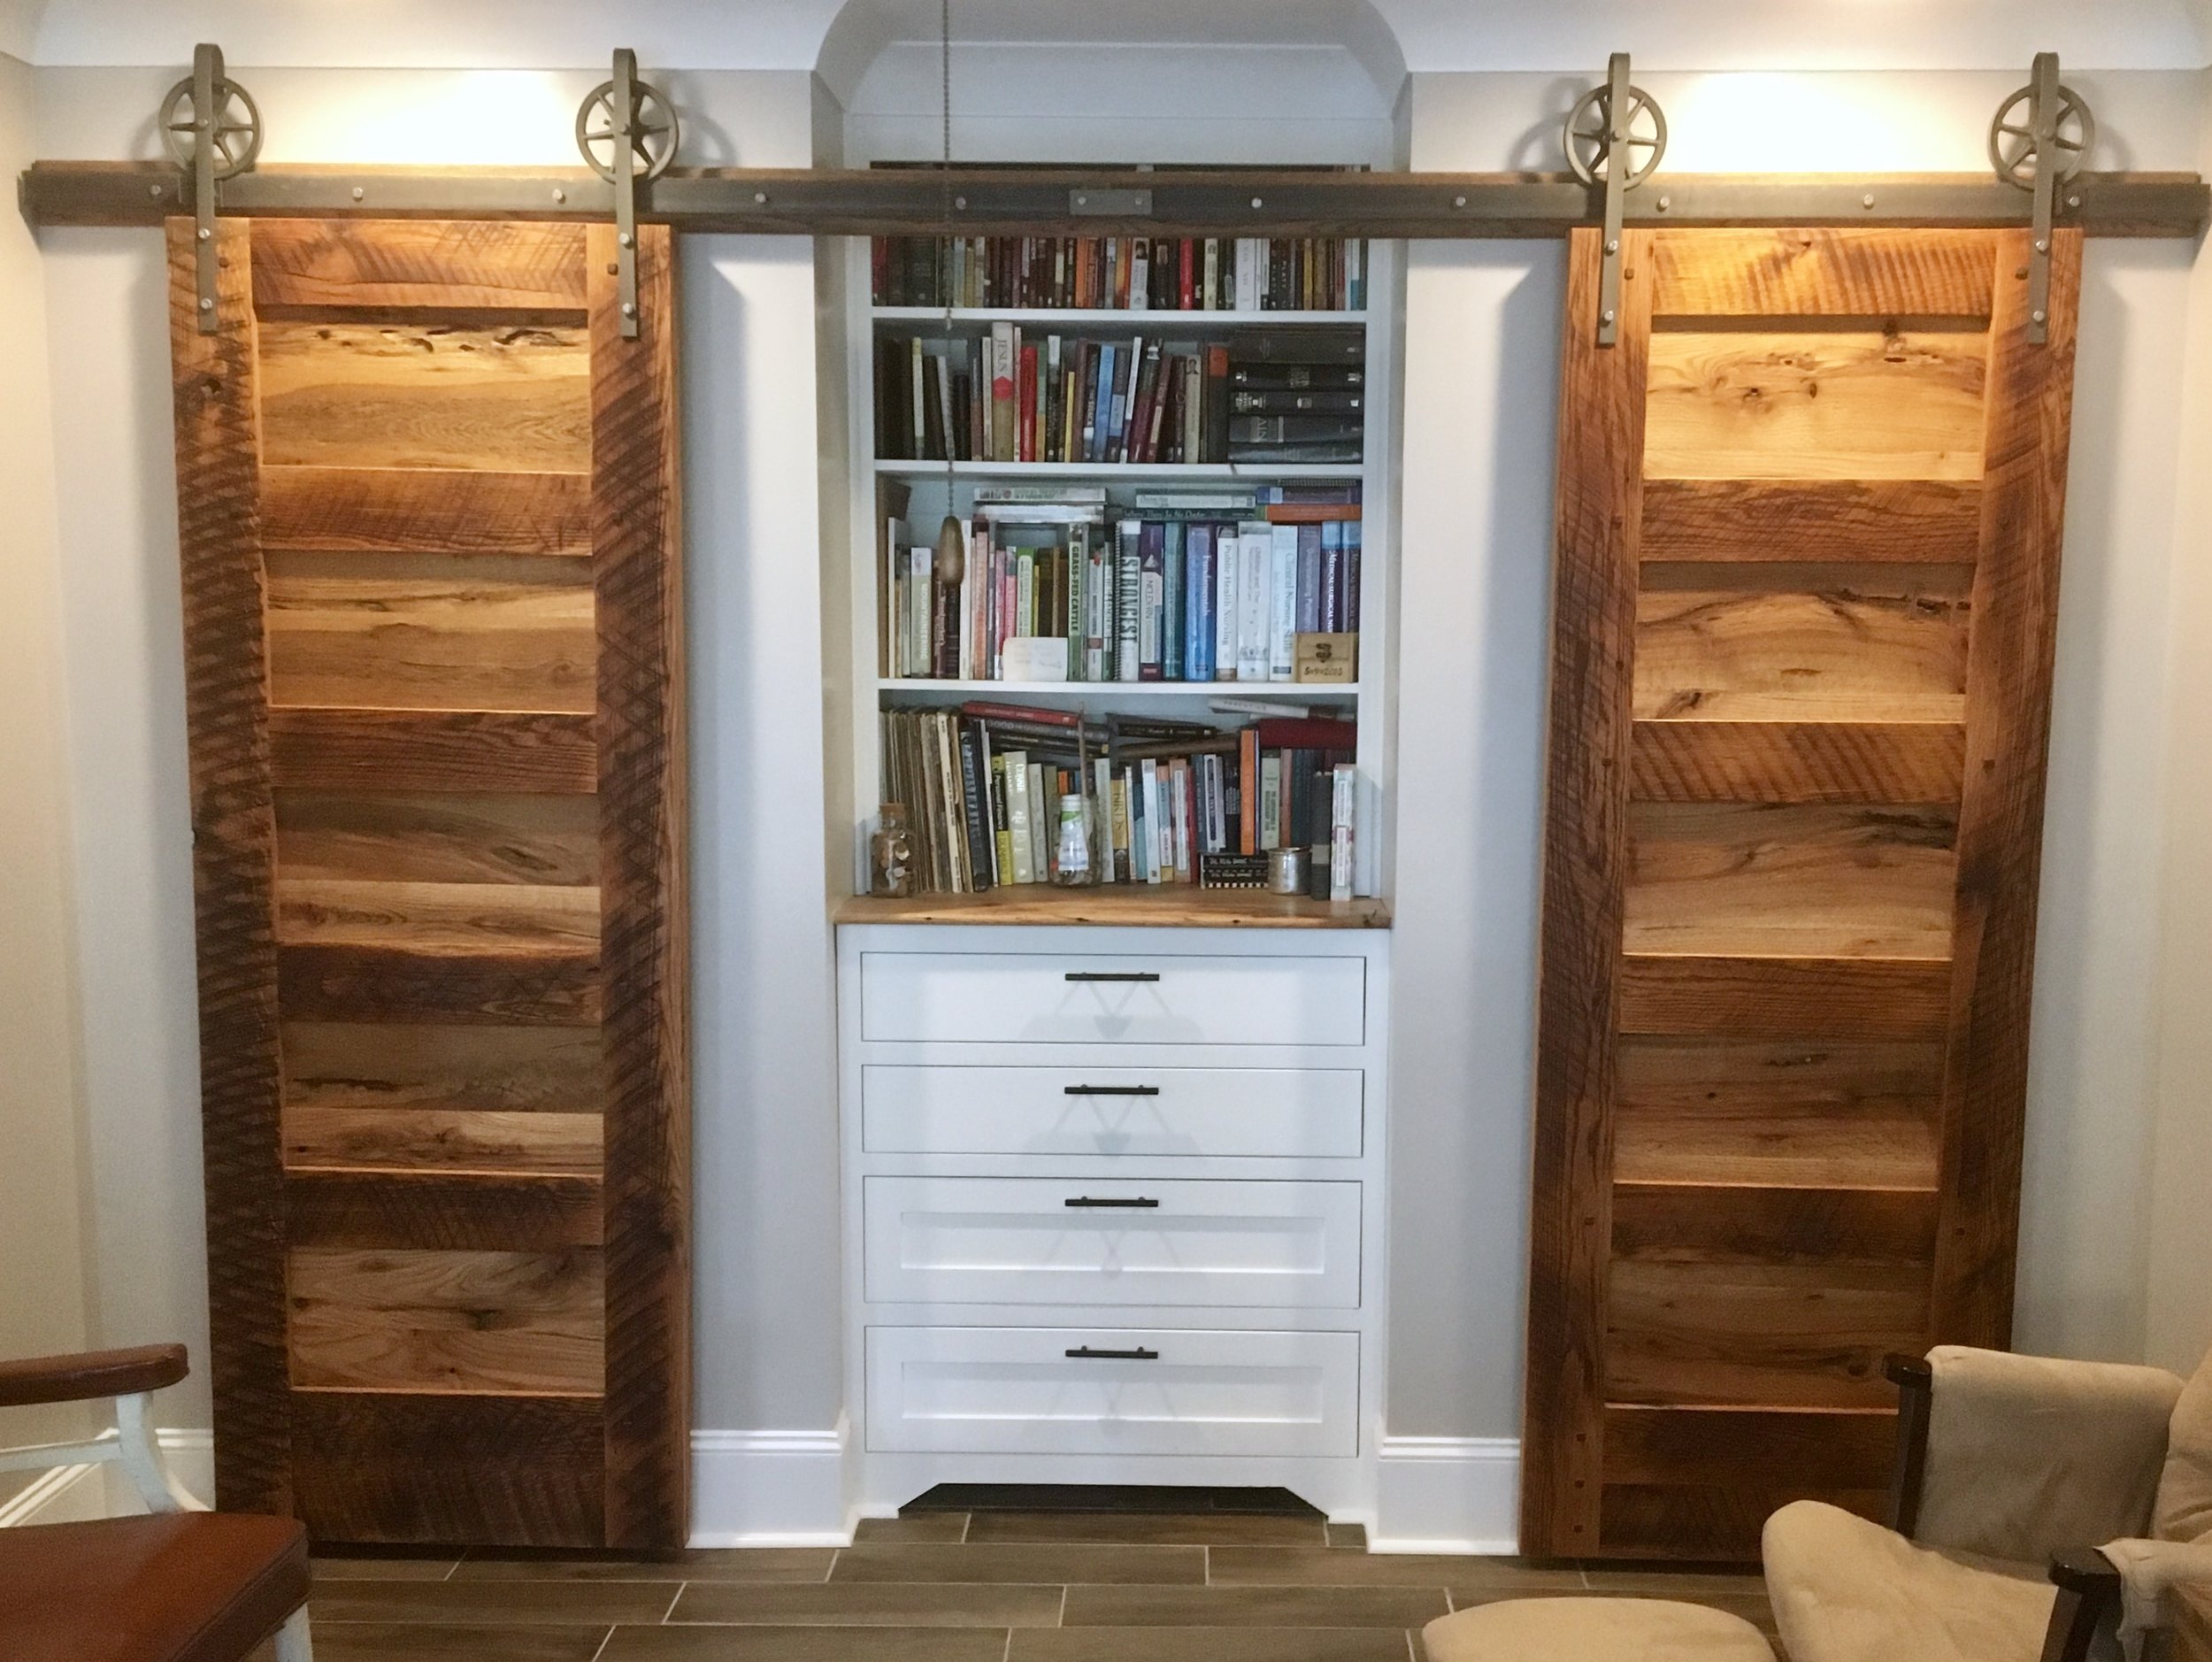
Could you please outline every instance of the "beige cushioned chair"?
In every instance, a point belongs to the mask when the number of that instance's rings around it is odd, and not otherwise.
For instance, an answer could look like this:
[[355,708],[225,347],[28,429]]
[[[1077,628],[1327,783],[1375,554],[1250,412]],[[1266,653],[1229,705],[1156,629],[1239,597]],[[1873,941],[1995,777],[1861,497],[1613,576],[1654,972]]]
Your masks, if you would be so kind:
[[1793,1662],[2072,1662],[2111,1651],[2116,1635],[2128,1655],[2212,1662],[2212,1358],[2188,1385],[2160,1369],[2049,1359],[1940,1346],[1922,1363],[1893,1360],[1891,1374],[1901,1385],[1900,1458],[1893,1497],[1893,1530],[1818,1502],[1796,1502],[1769,1519],[1763,1541],[1766,1579],[1780,1636]]

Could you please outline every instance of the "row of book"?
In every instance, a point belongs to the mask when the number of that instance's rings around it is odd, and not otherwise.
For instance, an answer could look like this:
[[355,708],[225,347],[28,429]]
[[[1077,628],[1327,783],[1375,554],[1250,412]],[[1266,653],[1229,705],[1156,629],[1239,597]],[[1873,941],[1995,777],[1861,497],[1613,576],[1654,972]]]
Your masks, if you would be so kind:
[[877,342],[877,455],[895,459],[1117,464],[1229,462],[1357,462],[1363,455],[1365,393],[1363,338],[1358,331],[1241,332],[1218,342],[1133,336],[1126,341],[1042,335],[1000,321],[984,335],[932,340],[885,336]]
[[902,520],[886,525],[880,672],[885,677],[1028,681],[1353,682],[1356,673],[1363,527],[1355,487],[1276,486],[1262,493],[1138,491],[1133,510],[1110,510],[1099,487],[1027,494],[1057,500],[998,500],[999,491],[978,492],[962,581],[949,584],[936,570],[933,547],[912,545]]
[[1227,730],[1205,724],[1110,717],[1096,723],[1080,712],[975,702],[956,709],[895,707],[882,712],[885,801],[903,804],[917,840],[915,867],[922,893],[977,893],[1004,886],[1045,883],[1194,884],[1205,887],[1263,888],[1268,852],[1281,846],[1307,846],[1327,872],[1333,897],[1351,897],[1356,829],[1356,723],[1306,717],[1266,718]]
[[1363,310],[1366,303],[1366,248],[1363,241],[1325,237],[1161,238],[1109,236],[902,237],[873,240],[873,302],[880,306],[1179,311]]

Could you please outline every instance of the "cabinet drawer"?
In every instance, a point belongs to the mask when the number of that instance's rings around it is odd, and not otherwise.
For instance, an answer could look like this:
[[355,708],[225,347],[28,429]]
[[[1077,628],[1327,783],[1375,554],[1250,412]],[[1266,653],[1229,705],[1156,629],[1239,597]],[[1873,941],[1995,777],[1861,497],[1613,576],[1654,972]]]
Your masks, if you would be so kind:
[[1364,961],[1357,958],[1125,956],[864,952],[861,958],[862,1035],[866,1040],[1053,1043],[1357,1045],[1364,1037]]
[[1364,1074],[1358,1069],[1241,1069],[1132,1067],[1110,1061],[1084,1066],[867,1066],[863,1071],[863,1147],[868,1152],[1185,1157],[1358,1158],[1362,1150]]
[[875,1327],[866,1333],[867,1446],[880,1450],[1146,1455],[1348,1456],[1357,1453],[1358,1340],[1352,1333]]
[[872,1303],[1356,1308],[1360,1301],[1360,1185],[1356,1182],[872,1177],[863,1181],[865,1296]]

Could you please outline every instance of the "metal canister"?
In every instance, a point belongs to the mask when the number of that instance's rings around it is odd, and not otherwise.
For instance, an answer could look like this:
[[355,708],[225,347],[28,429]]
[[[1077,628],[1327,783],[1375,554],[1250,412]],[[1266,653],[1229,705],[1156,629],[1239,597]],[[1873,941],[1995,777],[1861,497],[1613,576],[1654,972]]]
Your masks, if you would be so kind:
[[1306,890],[1309,871],[1309,851],[1302,847],[1285,846],[1271,851],[1270,886],[1271,892],[1291,895],[1302,894]]

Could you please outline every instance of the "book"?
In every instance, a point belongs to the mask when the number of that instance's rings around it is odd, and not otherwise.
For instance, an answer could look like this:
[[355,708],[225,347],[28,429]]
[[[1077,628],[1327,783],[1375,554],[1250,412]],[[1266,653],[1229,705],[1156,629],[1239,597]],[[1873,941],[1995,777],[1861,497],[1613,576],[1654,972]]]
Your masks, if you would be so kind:
[[1291,681],[1294,668],[1299,597],[1300,562],[1298,527],[1292,526],[1271,526],[1270,532],[1268,651],[1268,680],[1280,681]]
[[1247,522],[1240,527],[1236,646],[1237,681],[1263,681],[1269,679],[1272,655],[1270,636],[1272,617],[1271,591],[1272,529],[1263,522]]
[[1117,598],[1116,627],[1117,651],[1116,680],[1136,682],[1141,677],[1141,525],[1135,520],[1122,520],[1117,527],[1115,591]]
[[1165,613],[1164,524],[1157,521],[1139,521],[1138,680],[1154,681],[1164,679],[1164,627]]

